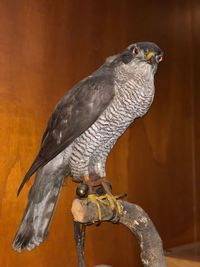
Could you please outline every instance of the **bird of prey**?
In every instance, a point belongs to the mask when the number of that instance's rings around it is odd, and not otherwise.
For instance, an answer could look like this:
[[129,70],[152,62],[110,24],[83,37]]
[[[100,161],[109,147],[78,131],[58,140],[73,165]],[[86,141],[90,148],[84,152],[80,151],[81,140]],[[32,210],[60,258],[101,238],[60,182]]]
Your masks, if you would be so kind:
[[29,191],[28,202],[22,220],[13,242],[13,248],[19,252],[25,249],[31,250],[42,242],[46,236],[47,232],[60,192],[65,177],[69,176],[80,185],[77,190],[77,195],[85,197],[93,195],[96,199],[103,193],[107,194],[108,199],[112,205],[116,207],[120,213],[120,209],[114,201],[114,197],[111,193],[111,188],[106,177],[105,165],[107,157],[117,140],[135,119],[142,116],[147,112],[151,105],[154,97],[154,76],[157,70],[159,62],[162,60],[163,54],[161,50],[156,44],[149,42],[139,42],[130,45],[120,54],[109,57],[102,66],[90,75],[76,84],[61,100],[56,107],[48,122],[47,127],[42,138],[41,147],[39,152],[25,176],[19,188],[18,195],[26,182],[36,171],[34,183]]

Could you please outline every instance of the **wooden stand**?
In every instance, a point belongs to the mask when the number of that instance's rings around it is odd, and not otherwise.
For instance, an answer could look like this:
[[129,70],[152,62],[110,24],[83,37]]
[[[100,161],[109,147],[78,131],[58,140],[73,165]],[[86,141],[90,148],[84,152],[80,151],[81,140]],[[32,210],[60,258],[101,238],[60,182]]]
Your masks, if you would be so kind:
[[[148,215],[144,211],[142,208],[134,204],[124,201],[118,200],[121,205],[123,209],[123,213],[118,222],[129,228],[132,233],[136,238],[140,246],[141,252],[140,256],[142,263],[144,267],[167,267],[163,251],[161,239]],[[72,208],[71,210],[73,215],[74,221],[83,224],[92,224],[98,222],[98,216],[97,207],[94,203],[90,202],[86,199],[75,199],[72,204]],[[112,221],[113,215],[113,211],[107,206],[100,203],[101,210],[102,214],[102,221]]]

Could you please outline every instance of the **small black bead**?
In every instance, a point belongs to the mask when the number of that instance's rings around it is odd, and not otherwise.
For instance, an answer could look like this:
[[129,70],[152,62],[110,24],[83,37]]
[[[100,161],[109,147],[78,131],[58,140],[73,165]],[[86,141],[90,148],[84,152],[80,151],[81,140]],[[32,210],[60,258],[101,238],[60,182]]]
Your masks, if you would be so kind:
[[83,183],[79,185],[76,190],[76,195],[81,198],[85,197],[89,194],[88,193],[89,188],[87,184],[83,184]]

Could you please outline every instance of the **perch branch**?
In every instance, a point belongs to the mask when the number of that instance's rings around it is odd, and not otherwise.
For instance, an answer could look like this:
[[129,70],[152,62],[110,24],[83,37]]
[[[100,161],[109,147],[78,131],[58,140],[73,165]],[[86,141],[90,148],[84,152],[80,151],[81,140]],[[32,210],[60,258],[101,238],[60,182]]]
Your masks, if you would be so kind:
[[[119,219],[119,223],[129,228],[136,238],[140,246],[141,252],[140,256],[142,263],[144,267],[167,267],[166,262],[164,256],[161,238],[160,237],[148,215],[144,211],[142,208],[134,204],[124,201],[118,200],[123,208],[123,214]],[[72,209],[71,209],[74,219],[74,221],[86,224],[90,224],[98,222],[98,215],[97,208],[95,204],[85,199],[81,200],[79,199],[75,199],[72,204]],[[113,213],[109,207],[100,203],[102,214],[102,221],[112,221]]]

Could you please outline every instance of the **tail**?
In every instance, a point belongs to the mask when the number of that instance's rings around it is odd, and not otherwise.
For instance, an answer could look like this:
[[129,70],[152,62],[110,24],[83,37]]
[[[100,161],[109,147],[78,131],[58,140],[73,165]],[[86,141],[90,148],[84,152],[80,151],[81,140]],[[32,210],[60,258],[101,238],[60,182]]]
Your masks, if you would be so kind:
[[41,168],[36,175],[35,182],[30,191],[29,196],[29,200],[23,217],[20,225],[13,242],[13,249],[19,252],[23,251],[24,249],[31,250],[40,244],[46,238],[50,222],[58,199],[65,175],[58,172],[56,175],[49,175],[46,177],[40,178],[43,176],[45,167]]

